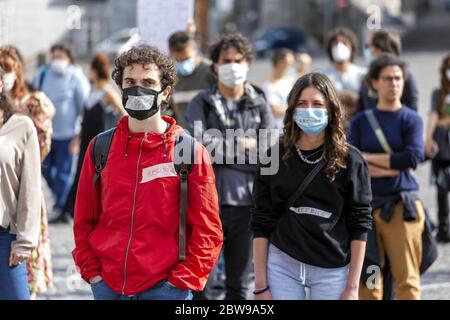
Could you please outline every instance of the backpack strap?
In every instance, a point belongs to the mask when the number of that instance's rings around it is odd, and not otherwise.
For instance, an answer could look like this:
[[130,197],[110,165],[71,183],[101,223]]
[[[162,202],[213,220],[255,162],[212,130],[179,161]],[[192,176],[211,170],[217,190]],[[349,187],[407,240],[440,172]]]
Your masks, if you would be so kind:
[[[98,195],[97,199],[100,199],[100,191],[97,185],[97,181],[101,178],[101,173],[106,165],[110,147],[116,129],[115,127],[100,133],[94,138],[92,148],[92,157],[96,171],[93,177],[92,186],[93,196],[93,200]],[[92,206],[92,215],[91,224],[92,230],[95,225],[95,221],[94,206]]]
[[42,88],[45,77],[48,70],[48,67],[46,66],[44,66],[39,76],[38,87],[37,89],[40,91],[42,91]]
[[195,139],[191,136],[185,133],[184,133],[176,137],[174,159],[174,166],[175,170],[180,177],[180,190],[179,235],[179,260],[182,261],[186,259],[186,222],[188,202],[188,177],[190,172],[192,171],[195,159]]

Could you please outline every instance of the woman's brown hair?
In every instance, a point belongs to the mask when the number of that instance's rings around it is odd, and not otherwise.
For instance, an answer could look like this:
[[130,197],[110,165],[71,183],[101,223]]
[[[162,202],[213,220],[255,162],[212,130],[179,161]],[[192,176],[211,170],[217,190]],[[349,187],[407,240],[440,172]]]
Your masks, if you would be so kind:
[[91,63],[91,69],[94,70],[97,75],[98,78],[104,80],[108,80],[110,75],[110,65],[108,57],[106,54],[99,53],[95,55],[95,56]]
[[25,73],[24,66],[18,52],[16,48],[11,46],[4,46],[0,48],[0,67],[6,72],[14,72],[16,76],[15,83],[10,93],[13,98],[21,98],[29,93],[25,78]]
[[443,60],[441,65],[440,68],[440,89],[438,97],[438,104],[440,112],[442,115],[442,110],[444,106],[444,100],[447,95],[450,94],[450,79],[447,78],[446,71],[448,69],[450,69],[450,54],[448,54]]
[[340,102],[337,94],[330,80],[324,75],[320,73],[309,73],[298,79],[294,85],[288,97],[288,107],[285,114],[283,131],[284,133],[282,140],[285,152],[282,158],[285,163],[291,155],[292,151],[298,142],[302,131],[296,124],[293,119],[293,114],[303,90],[307,88],[314,88],[323,94],[327,104],[328,118],[328,125],[325,130],[325,138],[324,147],[325,149],[324,160],[326,164],[325,171],[327,178],[331,181],[335,180],[335,175],[342,169],[346,168],[348,153],[348,148],[346,144],[346,138],[343,126],[343,122]]
[[0,93],[0,110],[3,111],[3,123],[0,122],[0,126],[4,124],[13,114],[19,113],[14,103],[10,97],[6,94],[4,93]]

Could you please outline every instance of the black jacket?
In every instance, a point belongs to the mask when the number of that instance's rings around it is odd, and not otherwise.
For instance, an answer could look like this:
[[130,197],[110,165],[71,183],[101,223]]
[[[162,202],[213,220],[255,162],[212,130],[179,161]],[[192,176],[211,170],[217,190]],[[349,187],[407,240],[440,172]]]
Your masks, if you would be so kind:
[[[350,240],[366,240],[367,233],[372,227],[370,177],[366,162],[356,148],[349,146],[349,154],[347,162],[347,168],[337,173],[332,183],[326,178],[325,169],[318,173],[300,198],[296,200],[291,208],[285,208],[286,202],[294,193],[302,181],[314,166],[302,161],[294,148],[285,165],[282,159],[284,151],[281,145],[278,158],[279,164],[279,171],[274,175],[259,175],[256,180],[253,195],[255,205],[251,220],[251,228],[255,237],[263,237],[270,238],[270,242],[281,250],[297,260],[312,265],[327,268],[335,268],[342,267],[349,263],[350,255]],[[312,154],[320,149],[304,151],[305,155]],[[320,152],[315,156],[320,156]]]
[[[243,129],[244,133],[254,129],[257,134],[259,129],[269,129],[273,127],[273,119],[268,105],[264,95],[260,89],[246,82],[245,87],[245,93],[237,103],[237,108],[233,110],[228,110],[226,100],[218,91],[216,86],[201,92],[189,103],[186,114],[186,119],[187,127],[192,136],[201,133],[203,136],[203,144],[207,146],[213,143],[218,143],[217,139],[203,132],[208,129],[218,129],[225,138],[227,129]],[[219,142],[223,144],[223,153],[218,157],[214,153],[215,159],[222,158],[222,163],[236,163],[237,154],[230,160],[230,153],[225,148],[236,147],[237,140],[230,141],[224,140]],[[238,170],[251,171],[256,172],[257,167],[250,161],[247,153],[246,158],[246,164],[240,165],[231,165]],[[199,120],[202,124],[202,132],[194,132],[194,122]],[[223,105],[223,110],[220,109]]]

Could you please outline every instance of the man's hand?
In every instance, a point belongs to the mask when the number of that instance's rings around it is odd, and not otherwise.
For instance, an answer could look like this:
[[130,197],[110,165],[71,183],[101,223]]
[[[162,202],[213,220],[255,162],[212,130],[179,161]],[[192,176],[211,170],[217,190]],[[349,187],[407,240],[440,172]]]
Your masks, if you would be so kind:
[[401,172],[397,170],[387,169],[381,168],[377,166],[369,164],[368,166],[371,177],[375,178],[390,177],[394,177],[399,175],[400,173]]
[[103,280],[101,276],[100,275],[96,275],[98,276],[95,276],[90,279],[89,278],[89,283],[91,284],[95,284],[101,282]]
[[71,156],[78,154],[80,150],[80,139],[79,135],[76,135],[71,141],[69,145],[69,152]]
[[22,264],[22,262],[26,261],[26,260],[29,256],[30,255],[21,254],[11,253],[9,261],[9,267],[14,267],[20,264]]
[[444,117],[446,118],[439,119],[438,122],[438,126],[447,128],[450,127],[450,117]]
[[433,153],[438,147],[438,146],[435,140],[431,139],[427,140],[425,143],[425,154],[430,158]]

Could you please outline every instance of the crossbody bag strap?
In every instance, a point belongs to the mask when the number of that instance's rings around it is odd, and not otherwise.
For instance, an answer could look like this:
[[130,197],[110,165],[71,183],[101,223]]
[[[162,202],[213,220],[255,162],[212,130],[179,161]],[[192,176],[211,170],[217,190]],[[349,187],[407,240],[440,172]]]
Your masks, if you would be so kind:
[[371,127],[374,132],[377,139],[380,144],[385,152],[389,154],[392,154],[393,152],[383,132],[377,119],[376,118],[372,109],[370,109],[364,111],[367,118]]
[[319,172],[324,168],[325,164],[325,163],[322,159],[311,171],[302,182],[301,184],[295,192],[289,199],[287,202],[286,209],[289,209],[299,197],[303,194],[307,187],[312,181]]

